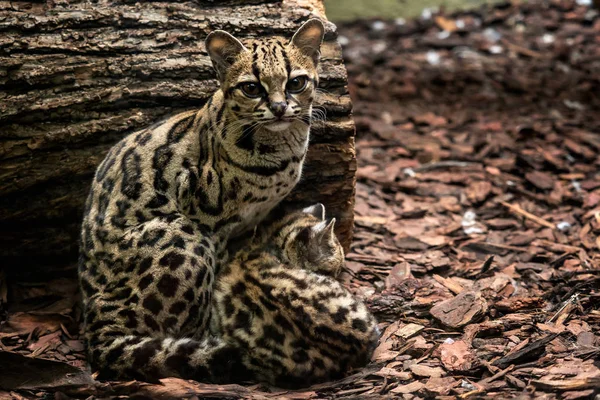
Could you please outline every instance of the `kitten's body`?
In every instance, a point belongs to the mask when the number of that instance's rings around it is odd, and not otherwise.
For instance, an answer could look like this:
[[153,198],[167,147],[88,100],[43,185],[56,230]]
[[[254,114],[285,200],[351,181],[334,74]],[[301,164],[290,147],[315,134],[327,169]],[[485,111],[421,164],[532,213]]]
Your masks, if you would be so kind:
[[365,366],[377,344],[378,332],[375,320],[364,305],[333,278],[341,269],[344,259],[343,250],[333,232],[334,221],[328,224],[322,218],[310,214],[316,209],[312,206],[309,212],[296,212],[270,225],[247,250],[240,251],[231,263],[225,266],[219,275],[213,300],[215,309],[212,315],[212,330],[226,342],[242,350],[243,367],[251,378],[284,387],[306,386],[316,382],[342,377],[351,369]]
[[97,170],[86,206],[82,229],[79,274],[82,291],[90,362],[103,378],[132,378],[150,380],[170,376],[228,382],[232,375],[243,373],[228,361],[238,357],[237,350],[219,341],[205,338],[215,274],[219,263],[225,260],[228,241],[255,226],[294,186],[299,179],[308,144],[311,105],[317,83],[318,48],[323,36],[323,24],[313,19],[300,29],[289,44],[280,39],[252,42],[249,50],[225,32],[217,31],[207,38],[207,48],[219,75],[221,87],[202,109],[178,114],[154,126],[128,136],[112,148]]

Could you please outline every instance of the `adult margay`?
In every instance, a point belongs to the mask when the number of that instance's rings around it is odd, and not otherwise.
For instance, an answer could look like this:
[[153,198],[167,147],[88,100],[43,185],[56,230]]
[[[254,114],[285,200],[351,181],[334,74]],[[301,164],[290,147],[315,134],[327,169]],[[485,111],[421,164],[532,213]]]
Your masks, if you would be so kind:
[[126,137],[111,149],[97,170],[86,205],[82,227],[79,275],[83,298],[89,361],[101,379],[129,378],[151,380],[172,376],[214,382],[225,382],[242,378],[244,371],[235,360],[240,358],[237,350],[217,339],[206,337],[215,275],[221,263],[227,260],[227,242],[255,227],[293,188],[299,179],[308,145],[312,105],[318,81],[317,68],[324,29],[320,20],[308,20],[288,42],[275,38],[250,42],[248,47],[224,31],[213,31],[206,39],[206,48],[218,75],[220,88],[202,109],[181,113]]

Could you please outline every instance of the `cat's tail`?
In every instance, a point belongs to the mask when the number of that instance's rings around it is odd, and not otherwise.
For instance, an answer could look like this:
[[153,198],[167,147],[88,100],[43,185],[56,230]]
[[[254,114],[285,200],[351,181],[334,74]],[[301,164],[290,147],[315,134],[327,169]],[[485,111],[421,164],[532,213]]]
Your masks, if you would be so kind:
[[88,341],[89,358],[92,369],[99,372],[98,380],[133,379],[152,382],[165,377],[176,377],[214,383],[228,383],[234,381],[251,380],[250,372],[243,366],[243,359],[244,355],[240,349],[228,344],[213,336],[203,340],[198,340],[183,338],[155,338],[131,335],[123,336],[116,335],[110,336],[104,332],[101,337],[90,337]]

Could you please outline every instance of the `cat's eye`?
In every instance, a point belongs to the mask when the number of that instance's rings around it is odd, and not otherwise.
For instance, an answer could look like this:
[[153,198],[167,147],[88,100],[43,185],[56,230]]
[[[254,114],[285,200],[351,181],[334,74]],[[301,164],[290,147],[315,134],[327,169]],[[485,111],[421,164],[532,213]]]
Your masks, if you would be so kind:
[[260,97],[262,93],[262,89],[260,85],[258,83],[252,82],[244,82],[239,85],[239,86],[242,91],[247,97],[254,98]]
[[305,89],[307,85],[308,80],[307,76],[298,76],[294,78],[289,80],[287,84],[287,90],[291,93],[299,93]]

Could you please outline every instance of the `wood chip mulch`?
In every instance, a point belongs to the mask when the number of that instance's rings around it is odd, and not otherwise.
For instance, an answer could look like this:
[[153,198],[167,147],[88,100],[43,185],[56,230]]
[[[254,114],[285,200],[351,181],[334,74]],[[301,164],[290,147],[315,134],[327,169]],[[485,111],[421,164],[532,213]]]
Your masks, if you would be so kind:
[[0,398],[71,398],[133,396],[156,398],[277,398],[300,399],[331,398],[477,398],[590,399],[600,395],[600,43],[600,13],[581,1],[509,3],[450,15],[426,12],[418,20],[360,21],[339,27],[347,63],[357,126],[358,183],[356,189],[356,234],[342,279],[358,296],[363,296],[380,321],[383,334],[370,366],[343,380],[296,391],[282,391],[260,385],[209,385],[168,378],[158,385],[138,382],[95,382],[87,371],[80,332],[76,281],[64,277],[42,285],[10,282],[0,271],[0,388]]

